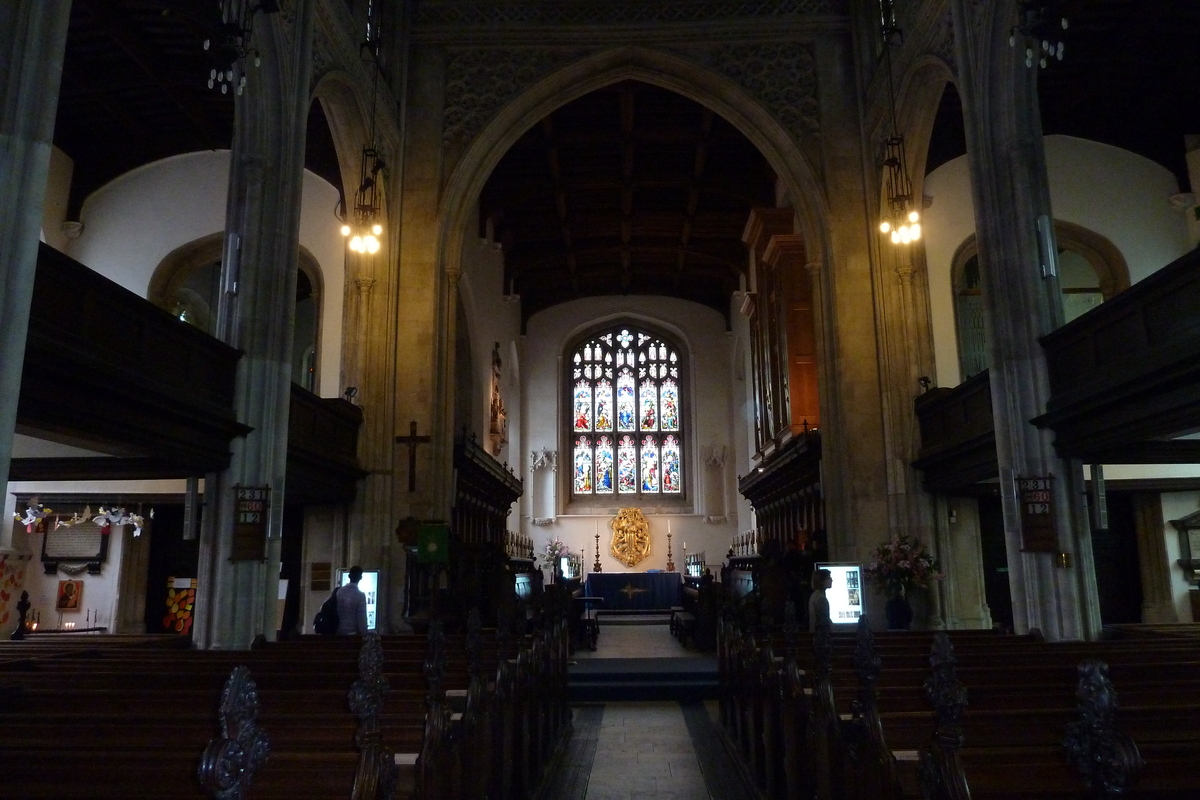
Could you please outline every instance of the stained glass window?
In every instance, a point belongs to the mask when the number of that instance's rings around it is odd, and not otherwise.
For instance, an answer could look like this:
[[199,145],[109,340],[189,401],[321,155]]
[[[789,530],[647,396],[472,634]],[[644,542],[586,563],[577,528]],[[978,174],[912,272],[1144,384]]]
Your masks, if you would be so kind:
[[578,496],[613,495],[683,495],[683,430],[681,360],[677,347],[660,336],[629,326],[619,326],[580,342],[567,358],[573,438],[573,495]]

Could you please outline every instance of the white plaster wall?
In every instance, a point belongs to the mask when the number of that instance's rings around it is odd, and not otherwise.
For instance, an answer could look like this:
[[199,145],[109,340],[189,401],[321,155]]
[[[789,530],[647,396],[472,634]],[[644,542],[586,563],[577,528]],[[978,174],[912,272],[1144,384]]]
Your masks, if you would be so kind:
[[1171,589],[1179,622],[1200,621],[1193,619],[1188,593],[1191,587],[1178,563],[1181,556],[1178,530],[1169,522],[1181,518],[1200,510],[1200,492],[1187,492],[1165,493],[1161,495],[1167,556],[1171,574]]
[[521,370],[519,350],[520,326],[519,297],[505,297],[503,253],[497,245],[474,234],[478,225],[473,218],[468,226],[462,254],[462,275],[460,279],[460,295],[464,304],[471,348],[473,373],[471,387],[456,387],[456,391],[470,391],[472,395],[472,430],[485,444],[490,425],[490,396],[492,352],[495,343],[500,343],[501,369],[501,393],[508,419],[508,444],[501,449],[498,459],[514,464],[523,450],[519,375]]
[[[114,526],[111,531],[107,561],[103,564],[99,575],[83,574],[71,577],[56,571],[55,575],[45,575],[36,555],[26,571],[25,586],[33,610],[40,613],[40,628],[58,628],[60,624],[73,623],[75,627],[106,626],[112,633],[119,600],[120,576],[127,526]],[[84,581],[79,610],[61,612],[61,617],[55,607],[59,581],[68,579]],[[41,544],[39,536],[34,546],[40,549]]]
[[[206,151],[171,157],[140,167],[104,185],[85,200],[80,217],[85,226],[82,235],[66,250],[70,256],[145,298],[153,271],[175,248],[224,229],[230,151]],[[336,188],[306,170],[303,189],[300,242],[320,264],[323,283],[318,393],[327,397],[341,396],[340,372],[345,263],[344,244],[334,212],[338,197]]]
[[[1065,136],[1047,136],[1044,142],[1055,218],[1076,224],[1108,238],[1121,252],[1129,265],[1131,282],[1138,281],[1187,252],[1187,227],[1182,212],[1170,205],[1169,198],[1179,190],[1171,171],[1134,153],[1092,141]],[[934,200],[924,214],[923,229],[929,282],[938,386],[953,387],[960,382],[950,270],[955,251],[975,232],[974,215],[967,161],[965,155],[939,167],[926,177],[924,192]]]
[[[740,409],[742,400],[733,387],[732,340],[721,314],[698,304],[667,297],[615,296],[572,301],[541,311],[529,319],[523,348],[522,387],[525,448],[521,455],[522,476],[536,493],[545,484],[531,480],[528,452],[545,448],[559,453],[557,474],[557,519],[547,527],[530,525],[530,492],[523,498],[521,527],[541,553],[550,537],[558,536],[574,550],[585,552],[585,571],[590,571],[595,557],[596,533],[600,534],[601,561],[605,572],[630,571],[608,554],[611,531],[607,528],[619,505],[615,497],[613,507],[601,513],[561,515],[572,460],[561,433],[562,392],[561,358],[565,347],[585,330],[601,323],[623,319],[647,323],[668,332],[679,340],[689,354],[690,400],[685,463],[691,507],[686,513],[643,505],[652,532],[652,554],[633,571],[666,568],[668,523],[673,535],[673,556],[676,568],[682,571],[684,542],[690,553],[704,551],[715,573],[737,528],[736,477],[739,452],[734,449],[735,406]],[[699,496],[702,484],[700,447],[724,447],[727,455],[724,503],[729,522],[705,523],[705,500]],[[545,498],[534,497],[540,508]]]

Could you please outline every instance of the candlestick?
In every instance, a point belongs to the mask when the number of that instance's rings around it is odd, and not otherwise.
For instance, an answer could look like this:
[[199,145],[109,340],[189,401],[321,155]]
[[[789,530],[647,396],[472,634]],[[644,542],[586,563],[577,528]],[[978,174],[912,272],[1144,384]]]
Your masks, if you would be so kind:
[[593,566],[593,572],[601,573],[603,570],[600,558],[600,536],[598,530],[598,521],[596,525],[595,542],[595,562]]
[[669,529],[667,537],[668,541],[667,561],[666,568],[666,572],[674,572],[675,568],[671,546],[672,535]]

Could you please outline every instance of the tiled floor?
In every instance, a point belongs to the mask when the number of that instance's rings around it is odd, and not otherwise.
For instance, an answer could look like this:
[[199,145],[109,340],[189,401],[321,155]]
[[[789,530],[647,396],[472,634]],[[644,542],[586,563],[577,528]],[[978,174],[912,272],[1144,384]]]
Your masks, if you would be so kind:
[[716,704],[664,702],[614,702],[574,707],[574,731],[564,758],[549,783],[547,796],[560,800],[749,800],[756,795],[746,786],[722,744],[714,722]]
[[696,657],[698,654],[683,647],[676,638],[671,635],[668,625],[607,625],[601,624],[595,653],[584,648],[577,650],[572,657],[576,659],[597,658],[629,658]]
[[680,705],[674,702],[610,703],[605,705],[585,800],[708,800],[710,796]]

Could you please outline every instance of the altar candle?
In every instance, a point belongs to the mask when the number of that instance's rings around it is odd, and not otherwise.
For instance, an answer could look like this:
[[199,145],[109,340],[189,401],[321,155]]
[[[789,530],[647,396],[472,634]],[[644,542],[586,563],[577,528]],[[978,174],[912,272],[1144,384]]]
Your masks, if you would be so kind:
[[668,520],[668,532],[670,535],[671,531],[671,522],[669,518]]

